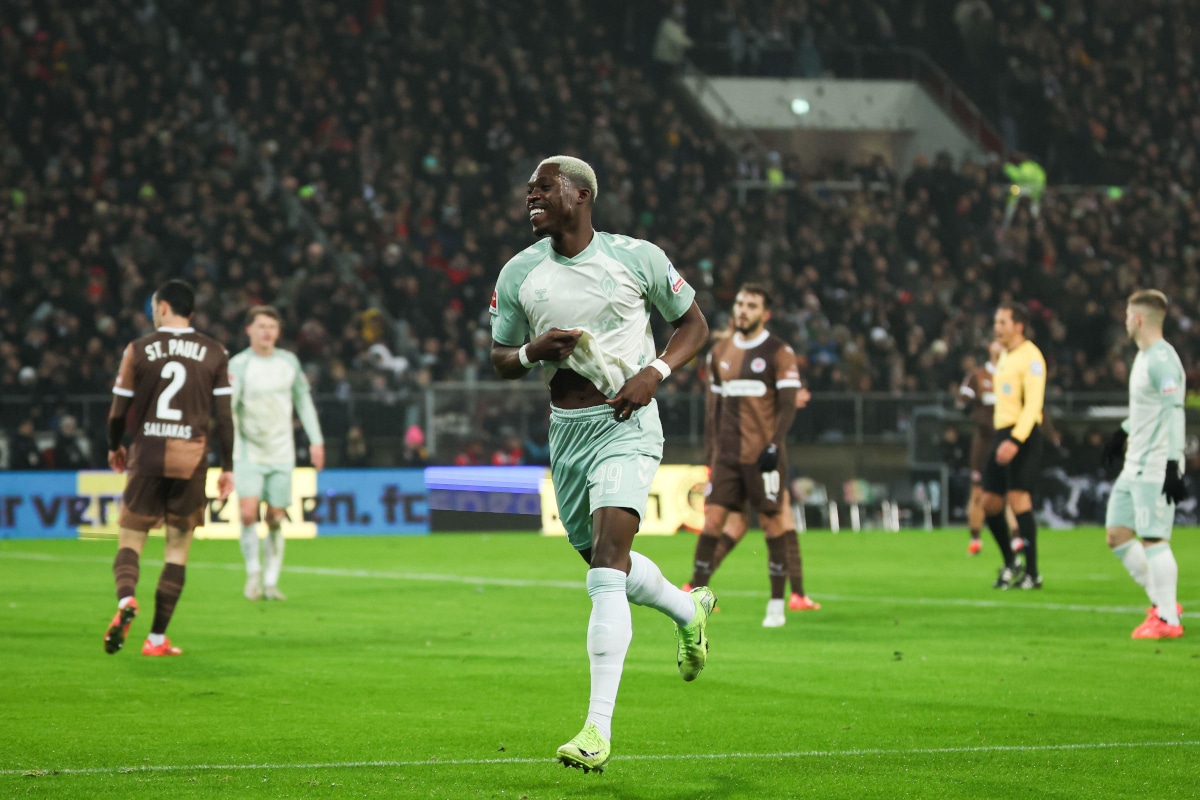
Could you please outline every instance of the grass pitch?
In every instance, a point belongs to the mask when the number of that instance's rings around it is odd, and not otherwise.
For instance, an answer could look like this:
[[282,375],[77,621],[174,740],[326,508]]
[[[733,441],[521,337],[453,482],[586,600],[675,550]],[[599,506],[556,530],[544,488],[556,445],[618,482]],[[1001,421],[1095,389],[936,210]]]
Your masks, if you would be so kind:
[[[1132,641],[1128,635],[1143,617],[1144,596],[1108,551],[1098,529],[1042,532],[1043,591],[991,590],[998,562],[994,547],[967,559],[964,531],[804,535],[802,541],[810,595],[825,605],[819,612],[791,613],[784,629],[761,628],[767,593],[762,536],[753,532],[716,575],[720,609],[710,624],[711,658],[701,679],[687,685],[677,676],[672,625],[657,613],[634,607],[634,632],[614,721],[614,757],[603,776],[567,770],[551,761],[556,747],[579,731],[588,705],[585,566],[563,540],[513,534],[321,539],[289,542],[281,603],[243,601],[240,556],[236,542],[197,541],[170,636],[186,653],[175,659],[144,659],[138,646],[149,629],[162,542],[152,541],[143,560],[139,616],[124,652],[105,656],[101,638],[114,607],[110,568],[115,542],[0,542],[0,797],[170,798],[229,797],[630,798],[1195,797],[1200,790],[1200,614],[1186,615],[1187,637],[1167,642]],[[694,537],[641,538],[637,546],[678,583],[689,576]],[[1200,544],[1195,530],[1178,530],[1174,541],[1184,606],[1200,611]]]

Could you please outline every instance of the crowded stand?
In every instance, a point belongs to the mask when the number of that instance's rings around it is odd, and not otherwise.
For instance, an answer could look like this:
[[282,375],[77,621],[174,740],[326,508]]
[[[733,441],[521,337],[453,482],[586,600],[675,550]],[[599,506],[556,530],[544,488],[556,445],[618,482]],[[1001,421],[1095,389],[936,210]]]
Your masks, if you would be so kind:
[[[748,279],[768,285],[777,299],[772,326],[795,346],[813,392],[951,392],[970,358],[982,358],[996,302],[1016,297],[1031,306],[1056,392],[1124,390],[1128,357],[1120,332],[1125,296],[1150,283],[1174,298],[1169,333],[1192,373],[1200,330],[1189,315],[1200,299],[1200,208],[1194,195],[1200,127],[1195,72],[1179,72],[1190,34],[1178,29],[1197,12],[1183,3],[1095,4],[1095,20],[1082,15],[1083,4],[991,7],[998,75],[1043,100],[995,108],[1009,142],[1044,161],[1051,180],[1036,216],[1025,204],[1004,224],[1010,186],[1001,157],[962,162],[934,152],[912,164],[832,164],[808,172],[782,158],[792,190],[736,193],[733,182],[762,174],[763,156],[732,153],[672,80],[674,65],[656,57],[653,34],[664,17],[678,20],[696,42],[725,30],[778,30],[805,70],[825,71],[837,53],[820,51],[823,30],[862,42],[925,44],[952,69],[965,50],[942,54],[897,3],[858,4],[725,2],[708,5],[582,4],[448,2],[427,4],[284,2],[100,2],[89,7],[0,0],[5,116],[0,142],[0,424],[8,435],[8,467],[102,465],[104,452],[95,420],[77,419],[68,396],[108,393],[122,343],[148,330],[147,293],[166,277],[185,277],[198,287],[196,327],[240,350],[245,309],[267,301],[283,310],[286,343],[300,358],[318,395],[326,432],[364,458],[373,436],[391,435],[419,449],[419,390],[435,381],[492,381],[486,308],[500,265],[530,242],[523,185],[541,157],[563,151],[589,158],[600,177],[597,225],[660,244],[694,287],[714,330],[724,325],[737,287]],[[666,391],[701,391],[695,370],[679,370]],[[54,448],[30,448],[33,431],[54,432]],[[967,90],[992,91],[963,66]],[[742,58],[735,71],[768,71]]]

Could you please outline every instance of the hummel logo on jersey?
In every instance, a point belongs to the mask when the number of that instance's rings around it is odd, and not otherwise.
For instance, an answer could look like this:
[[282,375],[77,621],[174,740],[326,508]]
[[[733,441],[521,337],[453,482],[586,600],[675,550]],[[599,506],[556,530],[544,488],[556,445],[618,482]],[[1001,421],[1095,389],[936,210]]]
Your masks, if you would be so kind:
[[549,289],[543,288],[541,289],[535,289],[534,292],[537,298],[535,302],[538,303],[543,303],[548,302],[549,298],[546,296]]

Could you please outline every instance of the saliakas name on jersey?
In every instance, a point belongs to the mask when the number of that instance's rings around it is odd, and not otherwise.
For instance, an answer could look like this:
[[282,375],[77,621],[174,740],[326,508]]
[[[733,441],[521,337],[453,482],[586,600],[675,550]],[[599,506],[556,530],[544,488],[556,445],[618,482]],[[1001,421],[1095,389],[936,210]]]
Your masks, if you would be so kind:
[[203,362],[207,351],[207,346],[193,340],[172,338],[166,341],[167,347],[167,352],[163,353],[162,340],[156,340],[146,345],[144,349],[148,360],[152,362],[160,358],[177,356]]
[[192,426],[172,423],[145,422],[143,426],[143,436],[188,439],[192,439]]

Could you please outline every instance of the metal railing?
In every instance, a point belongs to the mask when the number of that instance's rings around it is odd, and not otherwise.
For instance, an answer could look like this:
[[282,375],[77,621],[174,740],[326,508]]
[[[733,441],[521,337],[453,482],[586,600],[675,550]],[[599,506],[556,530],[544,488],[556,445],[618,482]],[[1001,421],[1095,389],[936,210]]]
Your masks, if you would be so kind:
[[[378,456],[378,465],[390,463],[390,456],[401,449],[405,434],[413,424],[422,430],[432,463],[452,463],[457,455],[474,449],[484,458],[509,444],[534,448],[544,447],[548,426],[549,396],[539,380],[530,379],[517,382],[486,381],[463,383],[440,383],[417,389],[339,395],[319,393],[314,396],[334,465],[350,427],[357,426]],[[924,440],[948,425],[967,425],[965,417],[954,408],[950,393],[817,393],[795,419],[788,438],[793,444],[910,445],[919,418],[936,427],[920,433]],[[42,398],[10,395],[0,398],[0,431],[13,432],[35,405],[42,409],[43,429],[37,436],[42,444],[53,446],[52,428],[63,414],[71,414],[101,450],[111,395],[89,394]],[[1126,400],[1124,393],[1060,394],[1047,400],[1047,409],[1059,428],[1110,427]],[[658,399],[664,432],[670,445],[699,447],[703,444],[704,394],[699,392],[672,392],[665,386]],[[1188,409],[1193,422],[1198,410]]]

